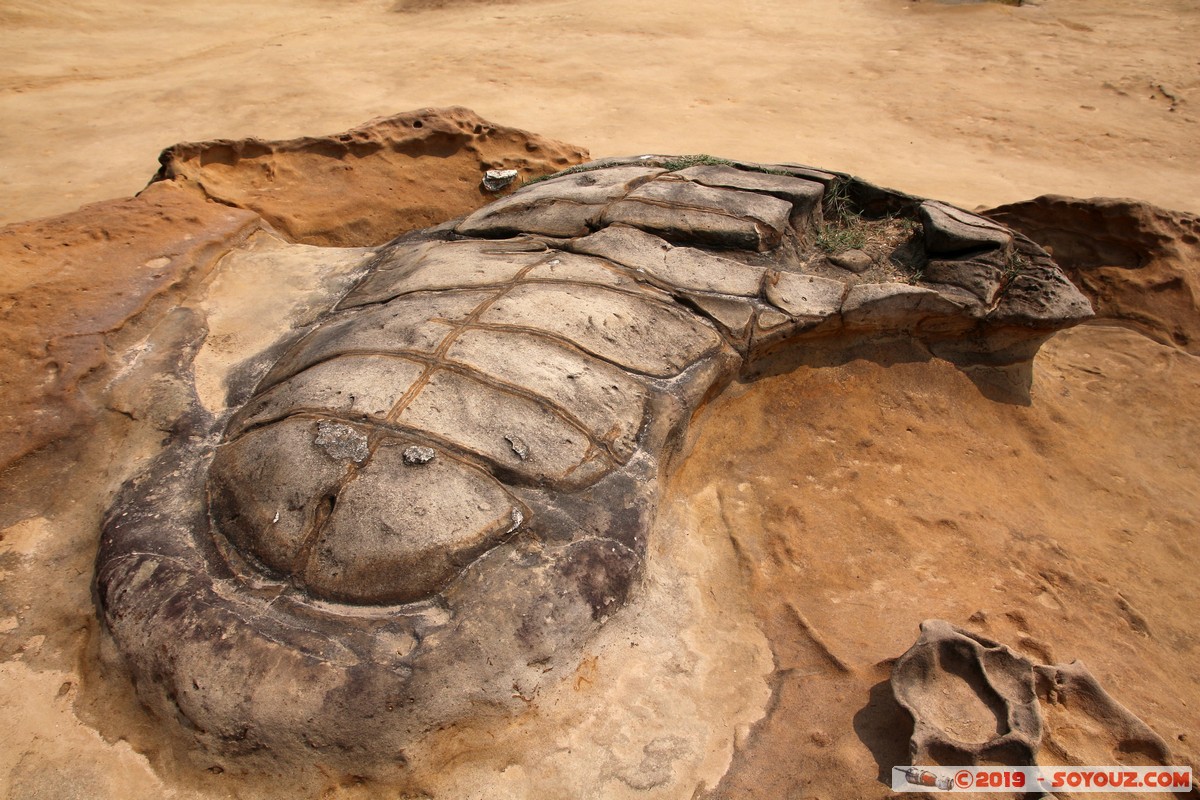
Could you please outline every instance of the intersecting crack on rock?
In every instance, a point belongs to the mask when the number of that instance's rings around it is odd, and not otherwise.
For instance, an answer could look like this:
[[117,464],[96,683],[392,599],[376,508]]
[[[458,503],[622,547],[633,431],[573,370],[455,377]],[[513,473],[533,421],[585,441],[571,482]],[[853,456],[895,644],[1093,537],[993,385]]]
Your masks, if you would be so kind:
[[[516,715],[534,695],[525,690],[567,673],[602,626],[638,595],[662,475],[695,413],[730,381],[788,368],[796,353],[836,336],[848,344],[905,339],[964,369],[984,390],[1027,400],[1032,356],[1049,334],[1089,318],[1092,309],[1041,248],[1020,234],[956,208],[881,189],[850,176],[794,165],[646,156],[601,160],[520,189],[456,221],[406,235],[377,250],[354,289],[233,394],[250,399],[216,420],[198,414],[193,429],[120,494],[106,524],[97,565],[97,589],[107,627],[135,677],[142,702],[165,720],[186,719],[197,743],[227,756],[359,770],[372,763],[391,764],[417,740],[487,708]],[[862,233],[864,257],[841,265],[813,242],[834,226]],[[620,777],[651,786],[667,779],[682,745],[664,740],[646,751],[641,777]]]

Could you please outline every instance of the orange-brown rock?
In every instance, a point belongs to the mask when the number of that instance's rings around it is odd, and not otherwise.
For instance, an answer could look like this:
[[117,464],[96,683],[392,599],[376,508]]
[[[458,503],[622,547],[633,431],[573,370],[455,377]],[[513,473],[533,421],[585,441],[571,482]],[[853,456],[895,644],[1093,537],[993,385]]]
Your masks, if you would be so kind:
[[216,204],[170,183],[154,184],[137,197],[100,202],[57,217],[12,224],[0,229],[0,302],[5,317],[0,342],[0,468],[74,430],[94,407],[84,396],[80,384],[106,364],[111,341],[129,321],[156,305],[170,304],[170,297],[206,271],[220,255],[262,224],[255,213]]
[[[645,156],[592,163],[515,192],[455,223],[403,236],[374,252],[357,283],[289,347],[253,356],[225,383],[231,416],[192,413],[168,448],[120,492],[106,520],[96,561],[96,594],[105,627],[146,707],[214,757],[258,769],[328,767],[386,780],[418,761],[408,753],[440,729],[477,722],[481,710],[516,721],[539,691],[554,692],[645,583],[663,456],[677,452],[688,417],[739,374],[784,371],[823,347],[876,352],[898,339],[942,355],[976,378],[996,370],[1026,372],[1033,353],[1052,333],[1092,317],[1090,305],[1038,246],[998,225],[950,206],[899,195],[842,174],[812,181],[810,168],[728,162],[709,156]],[[875,232],[891,262],[862,274],[828,266],[818,238],[836,224]],[[675,733],[644,744],[647,761],[624,769],[621,782],[637,790],[662,786],[685,753],[704,749]],[[179,361],[171,373],[185,386],[206,384],[204,372]],[[821,201],[826,194],[841,199],[839,212]]]
[[480,185],[485,170],[517,169],[522,179],[554,172],[587,159],[586,150],[521,130],[490,123],[464,107],[429,108],[375,120],[341,134],[270,142],[254,138],[177,144],[161,153],[162,167],[154,180],[174,180],[224,204],[254,210],[293,242],[333,246],[365,246],[382,244],[402,233],[427,227],[472,211],[495,197]]
[[[148,714],[98,628],[91,582],[100,519],[118,484],[160,453],[167,420],[155,383],[191,368],[197,381],[178,383],[182,412],[219,415],[246,398],[227,390],[261,370],[353,285],[374,303],[393,296],[401,271],[359,284],[368,252],[286,244],[245,215],[228,252],[185,239],[222,214],[238,214],[168,181],[151,186],[141,197],[3,230],[7,335],[4,375],[9,396],[36,409],[21,353],[36,351],[42,317],[67,330],[77,321],[97,365],[64,392],[85,410],[91,397],[115,411],[76,437],[78,460],[49,452],[61,480],[36,482],[15,469],[0,504],[0,704],[13,711],[0,758],[0,797],[62,796],[84,785],[91,796],[288,797],[432,796],[644,797],[890,797],[890,768],[907,762],[911,721],[892,695],[887,678],[922,620],[934,615],[1040,664],[1082,659],[1098,683],[1170,745],[1173,763],[1197,766],[1196,597],[1192,558],[1200,508],[1194,488],[1200,427],[1183,409],[1200,400],[1200,361],[1133,330],[1092,324],[1052,336],[1036,357],[1024,394],[986,392],[984,376],[886,338],[855,347],[839,334],[787,361],[765,362],[758,381],[736,382],[695,416],[694,439],[671,462],[643,582],[578,659],[501,689],[520,713],[512,717],[488,711],[415,742],[398,775],[246,773],[192,746]],[[736,268],[725,254],[704,260],[685,247],[657,245],[627,230],[622,237],[590,234],[656,283],[670,282],[728,337],[757,335],[760,327],[733,314],[749,293],[796,319],[828,316],[844,302],[835,280],[781,273],[740,289],[758,254]],[[1039,763],[1141,764],[1148,756],[1080,680],[1043,706],[1045,729]],[[150,240],[169,241],[152,216],[176,219],[193,266],[140,271]],[[594,247],[580,245],[537,273],[544,279],[575,280]],[[283,703],[256,694],[255,708],[281,710],[318,697],[310,686],[270,686]],[[432,259],[417,278],[488,276],[489,258],[460,274],[453,261]],[[988,708],[962,693],[952,724],[989,723]],[[905,283],[891,311],[922,311],[924,293]],[[54,290],[97,292],[106,293],[74,312]],[[377,652],[392,656],[412,644],[402,637],[380,637]],[[474,365],[481,350],[465,340],[450,356]],[[47,245],[62,230],[75,236],[65,258]],[[187,711],[206,682],[188,683],[178,698]],[[329,742],[311,736],[303,751],[310,764]],[[1187,233],[1156,252],[1183,252]],[[955,216],[928,218],[953,235]],[[707,294],[722,288],[734,299],[720,304]],[[1002,293],[962,288],[980,301]],[[61,402],[44,419],[64,421]]]
[[1052,252],[1057,262],[1089,297],[1099,318],[1107,318],[1131,325],[1160,342],[1171,344],[1200,355],[1200,216],[1183,212],[1171,211],[1137,200],[1109,198],[1080,199],[1049,194],[1032,200],[997,207],[984,213],[1025,234]]

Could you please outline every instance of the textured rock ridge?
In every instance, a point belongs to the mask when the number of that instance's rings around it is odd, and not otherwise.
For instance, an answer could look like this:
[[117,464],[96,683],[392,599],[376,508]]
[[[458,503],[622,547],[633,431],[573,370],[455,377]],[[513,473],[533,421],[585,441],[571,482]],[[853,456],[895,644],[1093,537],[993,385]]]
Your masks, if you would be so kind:
[[1200,354],[1200,219],[1196,215],[1163,209],[1141,201],[1113,198],[1082,199],[1049,195],[1027,201],[1006,205],[984,212],[987,216],[1020,231],[1053,253],[1056,261],[1089,298],[1099,317],[1129,325],[1161,342],[1179,347],[1193,354]]
[[177,144],[163,151],[155,181],[169,180],[195,188],[217,202],[254,211],[293,242],[330,246],[368,246],[382,244],[403,233],[437,224],[473,210],[495,196],[480,184],[486,170],[514,169],[526,177],[553,172],[587,159],[587,151],[534,133],[489,122],[465,107],[427,108],[378,119],[340,134],[275,141],[253,138]]
[[[584,642],[637,593],[661,474],[694,412],[727,382],[810,344],[908,337],[964,367],[1002,367],[1026,362],[1049,333],[1090,317],[1091,308],[1041,248],[1019,234],[957,208],[884,190],[853,178],[791,164],[761,165],[701,157],[645,156],[594,162],[528,185],[460,220],[400,238],[377,252],[362,279],[326,316],[234,392],[247,400],[230,416],[201,421],[123,492],[109,515],[98,560],[97,585],[106,624],[136,677],[140,696],[161,717],[180,720],[202,744],[224,753],[284,762],[403,767],[405,747],[428,732],[471,715],[512,714],[548,671],[574,663]],[[856,272],[836,266],[851,249],[862,253]]]

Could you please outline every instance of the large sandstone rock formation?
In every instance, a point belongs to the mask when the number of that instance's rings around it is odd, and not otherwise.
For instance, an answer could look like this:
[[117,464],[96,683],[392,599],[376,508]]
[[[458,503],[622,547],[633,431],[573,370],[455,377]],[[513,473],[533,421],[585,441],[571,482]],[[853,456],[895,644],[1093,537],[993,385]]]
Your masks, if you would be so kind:
[[258,230],[270,230],[293,241],[335,245],[380,244],[400,234],[470,212],[495,197],[480,186],[485,169],[517,168],[525,178],[549,173],[587,158],[585,150],[484,120],[465,108],[419,110],[371,122],[342,134],[277,142],[252,139],[178,144],[163,152],[160,172],[138,196],[95,203],[65,215],[0,226],[0,299],[7,322],[0,334],[0,370],[3,374],[0,444],[0,469],[87,429],[111,377],[111,353],[123,351],[133,320],[148,321],[203,289],[218,262]]
[[[596,162],[524,188],[459,220],[402,237],[370,255],[354,288],[323,318],[242,364],[229,387],[228,408],[196,402],[175,442],[117,499],[106,524],[96,571],[104,621],[135,678],[143,703],[215,752],[279,763],[320,763],[358,771],[402,766],[406,747],[465,716],[515,713],[547,672],[575,663],[582,646],[638,592],[662,475],[692,416],[729,381],[788,369],[796,354],[836,339],[840,348],[897,340],[914,341],[990,385],[995,377],[1019,398],[1021,370],[1050,333],[1090,317],[1090,306],[1037,244],[995,223],[946,205],[886,191],[852,178],[796,165],[759,165],[706,158],[643,157]],[[181,362],[178,380],[196,381]]]

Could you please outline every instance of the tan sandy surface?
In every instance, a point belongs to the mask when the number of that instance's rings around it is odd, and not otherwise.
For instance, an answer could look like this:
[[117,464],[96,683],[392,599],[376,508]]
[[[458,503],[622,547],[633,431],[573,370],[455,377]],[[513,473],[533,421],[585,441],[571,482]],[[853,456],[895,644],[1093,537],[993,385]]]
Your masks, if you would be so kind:
[[646,151],[707,152],[759,160],[797,160],[859,174],[879,183],[972,206],[1001,204],[1051,191],[1079,196],[1131,196],[1181,210],[1200,211],[1200,54],[1200,9],[1189,1],[1043,0],[1039,6],[949,5],[903,0],[692,0],[508,3],[400,0],[399,4],[446,7],[409,13],[391,11],[397,0],[298,0],[284,4],[254,0],[4,0],[0,13],[0,223],[67,211],[83,203],[133,193],[150,177],[158,150],[179,141],[248,136],[279,138],[341,131],[373,117],[426,106],[466,105],[486,118],[584,146],[596,156]]
[[[0,559],[0,798],[433,797],[846,798],[891,796],[878,775],[903,757],[904,729],[882,682],[924,618],[939,616],[998,638],[1038,661],[1082,659],[1108,689],[1170,742],[1181,762],[1200,766],[1198,553],[1200,360],[1131,330],[1094,325],[1054,337],[1036,359],[1031,404],[997,402],[945,362],[884,349],[734,387],[702,416],[663,503],[640,605],[605,630],[554,697],[509,727],[433,738],[427,768],[408,793],[339,774],[300,788],[250,778],[176,751],[166,730],[141,712],[124,676],[106,664],[89,585],[101,516],[117,486],[160,448],[180,389],[160,380],[188,317],[144,314],[107,339],[75,343],[128,369],[98,375],[110,403],[92,433],[47,449],[2,479]],[[811,163],[972,208],[1045,194],[1121,195],[1200,212],[1200,7],[1188,1],[1048,0],[1023,8],[859,0],[464,3],[414,0],[425,9],[393,11],[394,0],[174,0],[0,0],[0,224],[53,214],[142,189],[162,148],[181,140],[336,133],[377,116],[425,106],[468,105],[488,119],[587,147],[594,156],[656,150]],[[217,366],[228,370],[256,336],[311,318],[330,286],[346,280],[353,258],[327,260],[298,245],[287,261],[213,266],[170,286],[165,300],[208,315]],[[1065,750],[1096,763],[1116,752],[1100,728],[1068,714],[1054,721]],[[190,211],[163,188],[146,199]],[[71,259],[69,276],[86,273],[86,259]],[[626,657],[626,634],[643,649]]]

